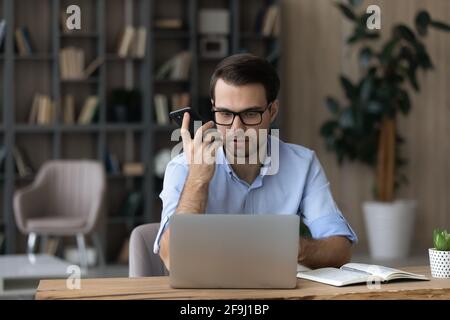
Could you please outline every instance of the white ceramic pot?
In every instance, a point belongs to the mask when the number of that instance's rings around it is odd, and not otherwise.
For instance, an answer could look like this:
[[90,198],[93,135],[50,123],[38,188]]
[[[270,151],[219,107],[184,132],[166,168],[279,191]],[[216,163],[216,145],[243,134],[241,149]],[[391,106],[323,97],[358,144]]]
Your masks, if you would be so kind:
[[407,257],[409,253],[414,227],[417,203],[415,200],[399,200],[392,202],[364,202],[363,209],[370,253],[372,258],[378,260],[390,260],[401,259]]
[[429,248],[429,257],[432,277],[437,278],[450,278],[450,251],[439,251],[433,248]]

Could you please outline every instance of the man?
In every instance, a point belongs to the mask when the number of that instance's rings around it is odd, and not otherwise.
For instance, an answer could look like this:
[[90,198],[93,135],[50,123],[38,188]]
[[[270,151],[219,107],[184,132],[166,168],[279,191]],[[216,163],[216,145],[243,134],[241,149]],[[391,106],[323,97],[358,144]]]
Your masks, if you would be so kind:
[[[196,133],[193,140],[187,130],[189,125],[189,115],[185,113],[182,127],[183,153],[173,158],[166,168],[163,189],[160,195],[163,205],[161,224],[154,246],[154,252],[159,254],[168,269],[170,269],[169,252],[170,217],[174,214],[192,213],[205,214],[223,213],[228,214],[299,214],[311,233],[311,238],[301,238],[298,259],[299,263],[314,268],[329,266],[338,267],[348,262],[351,257],[351,245],[357,241],[357,237],[337,207],[332,197],[326,177],[314,152],[301,146],[285,143],[271,135],[267,135],[270,125],[276,118],[279,108],[277,97],[280,85],[280,81],[274,69],[266,60],[250,54],[237,54],[224,59],[217,67],[211,79],[210,91],[214,120],[203,125]],[[249,161],[255,153],[260,153],[261,149],[264,156],[255,161]],[[250,141],[251,133],[263,133]],[[194,161],[207,159],[209,154],[215,161]],[[276,159],[275,171],[270,171],[270,167]],[[212,131],[215,123],[217,132]]]

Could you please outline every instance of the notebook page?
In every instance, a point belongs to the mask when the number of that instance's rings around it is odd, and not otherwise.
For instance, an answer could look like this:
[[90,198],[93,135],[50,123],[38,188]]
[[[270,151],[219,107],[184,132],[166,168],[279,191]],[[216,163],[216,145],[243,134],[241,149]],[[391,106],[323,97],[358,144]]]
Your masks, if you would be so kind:
[[301,272],[297,272],[297,277],[300,278],[324,283],[336,286],[341,286],[349,284],[366,282],[368,277],[367,275],[356,272],[334,268],[322,268],[309,271]]
[[402,277],[408,277],[408,276],[420,278],[424,276],[404,271],[401,270],[387,267],[378,265],[365,264],[357,263],[348,263],[341,267],[342,269],[347,270],[357,270],[371,274],[379,277],[385,280],[387,280]]

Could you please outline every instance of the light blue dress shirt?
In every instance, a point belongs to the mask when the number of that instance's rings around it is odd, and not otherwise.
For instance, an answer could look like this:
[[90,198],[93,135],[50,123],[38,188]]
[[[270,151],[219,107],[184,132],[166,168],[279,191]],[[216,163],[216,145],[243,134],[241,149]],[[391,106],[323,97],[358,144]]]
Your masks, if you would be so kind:
[[[343,216],[333,199],[326,176],[314,152],[302,146],[286,143],[271,135],[269,146],[277,139],[279,155],[276,171],[270,171],[270,167],[274,161],[266,161],[259,174],[251,185],[241,179],[235,174],[226,157],[222,148],[217,149],[217,162],[214,175],[209,185],[209,192],[205,214],[298,214],[309,229],[313,238],[318,239],[333,236],[344,236],[354,243],[357,241],[357,236]],[[164,179],[163,189],[160,195],[163,205],[160,228],[154,244],[154,253],[158,255],[161,236],[170,223],[170,217],[175,213],[188,172],[188,165],[184,154],[180,154],[172,159],[167,166]]]

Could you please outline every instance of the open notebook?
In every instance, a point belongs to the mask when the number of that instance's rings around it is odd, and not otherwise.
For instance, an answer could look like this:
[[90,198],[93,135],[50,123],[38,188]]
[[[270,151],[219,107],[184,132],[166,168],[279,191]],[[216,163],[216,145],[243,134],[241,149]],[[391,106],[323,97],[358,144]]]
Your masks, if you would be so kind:
[[297,271],[297,277],[299,278],[311,280],[335,286],[343,286],[352,284],[363,283],[370,281],[377,281],[386,282],[391,280],[400,279],[425,280],[430,280],[423,275],[407,272],[400,270],[382,266],[376,265],[356,263],[348,263],[339,268],[323,268],[312,270],[298,266]]

